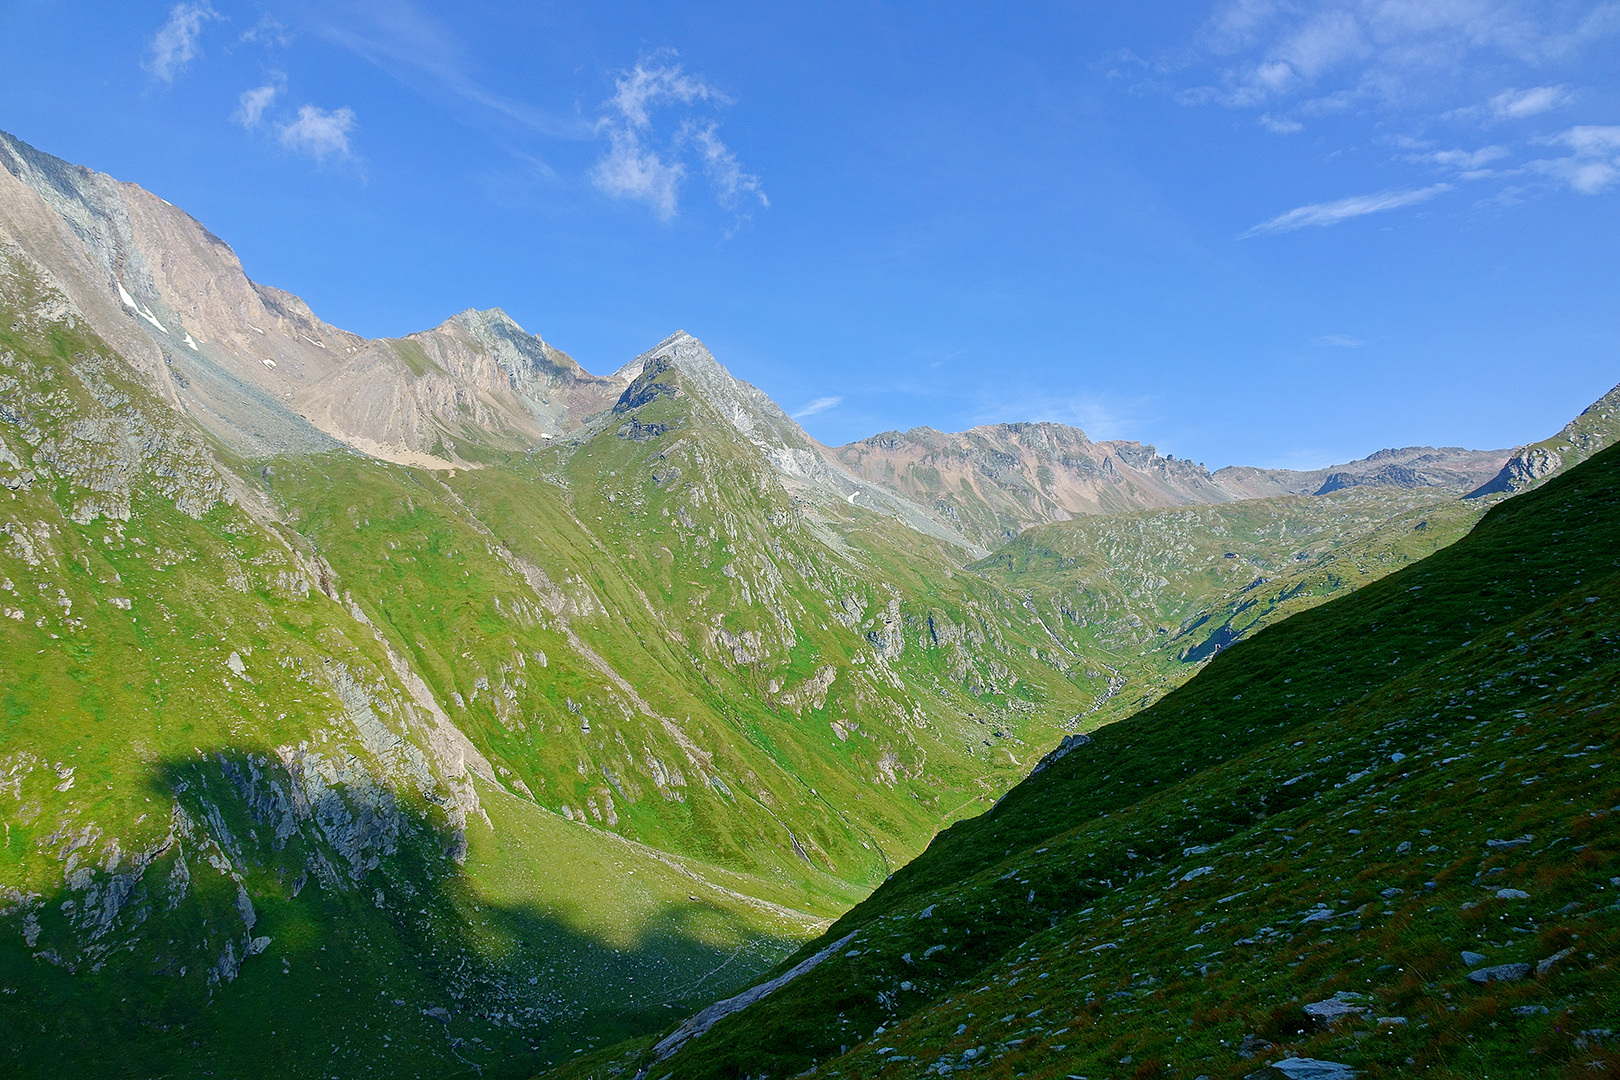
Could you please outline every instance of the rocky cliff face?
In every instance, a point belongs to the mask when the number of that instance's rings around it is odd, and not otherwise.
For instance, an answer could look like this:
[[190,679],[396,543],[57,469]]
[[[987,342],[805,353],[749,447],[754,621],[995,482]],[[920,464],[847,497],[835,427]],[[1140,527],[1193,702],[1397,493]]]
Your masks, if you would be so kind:
[[1516,494],[1534,487],[1554,475],[1592,456],[1620,438],[1620,386],[1616,386],[1551,438],[1516,450],[1497,474],[1472,492],[1470,497],[1481,497],[1494,494]]
[[139,187],[60,161],[0,132],[0,235],[39,264],[99,334],[153,382],[160,393],[238,453],[251,457],[322,450],[345,444],[375,457],[415,464],[454,464],[456,442],[470,440],[520,448],[570,428],[611,403],[623,386],[594,376],[499,311],[462,313],[436,328],[396,341],[371,342],[323,322],[297,296],[250,281],[230,247],[180,210]]
[[573,429],[611,404],[624,387],[622,379],[593,377],[566,354],[530,334],[501,310],[463,312],[430,331],[365,343],[350,360],[293,396],[296,408],[316,426],[368,455],[398,462],[439,468],[463,464],[457,445],[488,446],[521,451]]
[[39,264],[101,337],[150,380],[159,393],[236,451],[256,456],[330,448],[336,444],[288,406],[289,396],[333,371],[363,344],[362,339],[322,322],[295,296],[250,282],[232,249],[185,213],[139,187],[54,159],[0,132],[0,235]]

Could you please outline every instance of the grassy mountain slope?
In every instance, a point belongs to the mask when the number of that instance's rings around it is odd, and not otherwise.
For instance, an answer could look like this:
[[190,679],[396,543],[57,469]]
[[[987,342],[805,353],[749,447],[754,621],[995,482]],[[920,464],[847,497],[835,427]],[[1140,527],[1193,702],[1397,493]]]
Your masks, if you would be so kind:
[[[989,1075],[1246,1076],[1286,1054],[1345,1062],[1368,1075],[1589,1075],[1590,1062],[1616,1063],[1605,1041],[1615,999],[1614,810],[1616,615],[1620,610],[1620,452],[1609,450],[1532,493],[1497,506],[1465,540],[1351,595],[1294,616],[1220,656],[1193,680],[1135,718],[1105,729],[1022,784],[991,813],[957,825],[800,955],[855,932],[845,951],[656,1064],[634,1046],[591,1064],[596,1076],[651,1063],[650,1076],[921,1075],[972,1069]],[[1312,1018],[1303,1008],[1339,994],[1354,1012],[1339,1024]],[[1484,955],[1475,967],[1510,980],[1470,981],[1464,948]]]
[[1222,650],[1282,618],[1358,588],[1456,541],[1474,525],[1490,504],[1415,490],[1354,488],[1322,496],[1283,496],[1202,507],[1182,507],[1035,526],[974,568],[1065,625],[1079,648],[1114,665],[1117,691],[1097,707],[1095,720],[1104,723],[1149,705]]

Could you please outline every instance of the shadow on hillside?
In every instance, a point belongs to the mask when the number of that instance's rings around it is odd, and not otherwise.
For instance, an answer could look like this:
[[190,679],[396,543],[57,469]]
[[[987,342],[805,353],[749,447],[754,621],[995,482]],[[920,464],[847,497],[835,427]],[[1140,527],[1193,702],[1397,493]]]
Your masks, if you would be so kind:
[[[78,850],[88,814],[47,838],[46,815],[35,824],[36,852],[62,859],[68,884],[53,894],[0,909],[0,1072],[13,1076],[184,1077],[529,1076],[580,1051],[668,1028],[695,1008],[734,991],[798,944],[748,926],[736,914],[692,899],[659,906],[618,945],[571,924],[566,912],[491,902],[454,855],[458,847],[441,807],[366,782],[359,771],[302,783],[270,750],[234,747],[161,763],[149,775],[152,805],[179,807],[168,830],[108,827]],[[147,855],[109,860],[110,838],[147,843]]]

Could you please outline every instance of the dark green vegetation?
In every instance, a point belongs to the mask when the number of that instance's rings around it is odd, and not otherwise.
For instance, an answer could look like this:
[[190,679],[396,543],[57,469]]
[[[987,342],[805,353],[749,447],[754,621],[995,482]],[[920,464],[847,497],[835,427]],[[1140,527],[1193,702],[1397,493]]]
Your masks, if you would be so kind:
[[[1613,774],[1620,728],[1620,450],[1610,449],[1530,493],[1497,506],[1464,540],[1399,572],[1263,630],[1136,716],[1104,729],[1021,784],[989,814],[957,824],[798,955],[855,932],[841,953],[657,1063],[642,1043],[582,1063],[570,1075],[677,1077],[974,1075],[1047,1077],[1280,1076],[1263,1065],[1288,1055],[1345,1063],[1365,1076],[1591,1076],[1620,1065],[1614,1036],[1620,929],[1620,783]],[[1337,1023],[1305,1009],[1334,996],[1349,1012]]]

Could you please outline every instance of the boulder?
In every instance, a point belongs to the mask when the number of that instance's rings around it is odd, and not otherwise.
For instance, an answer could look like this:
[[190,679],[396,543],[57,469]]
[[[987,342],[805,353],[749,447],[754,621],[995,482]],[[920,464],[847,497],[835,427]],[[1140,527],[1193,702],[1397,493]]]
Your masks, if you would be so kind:
[[1575,948],[1566,948],[1537,963],[1535,967],[1535,972],[1538,977],[1548,974],[1558,963],[1574,954]]
[[1291,1080],[1354,1080],[1357,1071],[1345,1064],[1308,1058],[1288,1058],[1271,1063],[1271,1068]]
[[1323,1025],[1332,1025],[1349,1018],[1358,1017],[1366,1013],[1367,1009],[1359,995],[1341,992],[1325,1000],[1309,1003],[1303,1006],[1304,1013],[1314,1021]]
[[1252,1059],[1262,1053],[1273,1048],[1274,1044],[1253,1034],[1244,1035],[1237,1052],[1242,1059]]
[[1497,981],[1506,982],[1523,980],[1531,975],[1532,967],[1526,963],[1512,963],[1473,970],[1468,973],[1467,977],[1469,981],[1482,985]]

